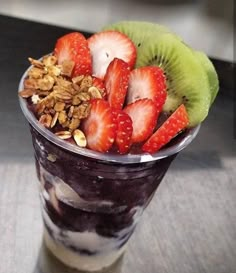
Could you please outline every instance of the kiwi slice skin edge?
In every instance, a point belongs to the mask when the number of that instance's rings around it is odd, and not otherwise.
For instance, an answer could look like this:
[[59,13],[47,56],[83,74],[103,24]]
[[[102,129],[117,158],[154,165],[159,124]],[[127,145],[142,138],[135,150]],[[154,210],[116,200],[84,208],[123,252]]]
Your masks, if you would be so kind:
[[207,76],[209,83],[211,95],[211,105],[212,105],[218,93],[219,89],[219,81],[217,73],[214,66],[211,61],[205,53],[200,51],[195,51],[194,54],[198,60],[201,64],[207,75]]
[[166,102],[163,109],[164,112],[171,113],[175,111],[179,105],[183,103],[187,110],[189,117],[189,127],[193,127],[201,123],[205,119],[208,114],[211,102],[211,94],[207,75],[191,49],[186,46],[180,41],[176,39],[173,35],[167,33],[155,39],[155,36],[144,43],[146,44],[142,46],[137,57],[136,66],[138,67],[150,65],[155,65],[163,68],[166,75],[167,83],[167,92],[168,94]]

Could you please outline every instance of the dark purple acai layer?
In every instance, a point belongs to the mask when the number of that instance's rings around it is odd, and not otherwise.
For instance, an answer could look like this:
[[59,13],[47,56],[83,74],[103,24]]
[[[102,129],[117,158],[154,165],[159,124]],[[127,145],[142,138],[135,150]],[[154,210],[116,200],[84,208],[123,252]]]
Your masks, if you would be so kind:
[[[109,162],[94,159],[73,153],[53,144],[31,127],[32,138],[35,151],[36,167],[39,180],[43,175],[41,170],[45,170],[53,176],[58,177],[71,187],[82,198],[93,205],[91,210],[87,207],[75,208],[69,205],[59,201],[60,213],[52,206],[50,202],[46,202],[46,208],[50,218],[57,226],[64,230],[76,231],[80,232],[87,231],[95,231],[100,235],[110,237],[116,237],[118,232],[132,225],[135,208],[141,207],[145,208],[148,204],[170,165],[176,154],[163,159],[151,162],[128,164]],[[46,191],[52,187],[52,181],[47,181],[47,174],[44,178]],[[98,206],[104,201],[112,204],[109,208],[106,206]],[[55,162],[48,160],[49,155],[53,155],[56,160]],[[124,234],[128,238],[132,234]],[[98,204],[97,210],[94,204]]]

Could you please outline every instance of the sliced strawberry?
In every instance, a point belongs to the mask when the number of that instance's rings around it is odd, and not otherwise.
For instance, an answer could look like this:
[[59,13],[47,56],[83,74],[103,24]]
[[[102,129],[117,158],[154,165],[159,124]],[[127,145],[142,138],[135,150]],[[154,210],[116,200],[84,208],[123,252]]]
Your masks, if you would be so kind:
[[150,99],[140,99],[128,105],[124,108],[124,112],[125,112],[131,117],[133,124],[133,131],[131,139],[132,143],[136,143],[144,141],[151,135],[156,125],[157,121],[158,111],[157,113],[157,108],[154,102]]
[[147,98],[151,99],[156,102],[159,113],[160,113],[165,102],[167,96],[166,87],[166,79],[163,71],[160,67],[154,66],[148,66],[146,67],[141,67],[133,70],[130,75],[128,91],[127,98],[127,103],[129,104],[139,99]]
[[146,142],[141,149],[145,152],[153,153],[157,151],[162,147],[165,145],[181,131],[186,128],[189,123],[188,115],[185,107],[182,103],[182,105],[178,107],[176,111],[164,122],[161,126]]
[[117,58],[115,58],[108,66],[104,81],[107,92],[108,97],[108,101],[111,107],[115,108],[116,109],[122,109],[125,99],[127,93],[129,77],[130,75],[130,68],[128,64],[122,60]]
[[107,94],[104,82],[102,79],[95,77],[91,78],[93,79],[93,86],[94,86],[99,89],[99,90],[101,93],[103,98],[105,99],[107,98]]
[[88,40],[89,47],[91,51],[92,57],[92,63],[93,75],[100,78],[104,78],[107,68],[110,62],[115,58],[119,58],[123,60],[128,63],[130,67],[134,66],[136,59],[136,48],[130,38],[123,34],[117,31],[105,31],[92,35]]
[[83,121],[82,128],[87,140],[87,145],[90,149],[101,152],[107,152],[112,146],[115,139],[116,133],[116,120],[111,108],[109,106],[108,102],[102,99],[95,99],[91,101],[91,108],[89,116]]
[[131,145],[131,138],[133,130],[132,121],[129,115],[123,111],[114,109],[113,112],[116,118],[117,124],[117,129],[115,143],[118,149],[118,151],[120,154],[124,154],[128,152]]
[[78,32],[74,32],[65,35],[58,39],[55,46],[54,53],[55,55],[58,59],[58,63],[61,64],[66,60],[74,61],[75,65],[72,74],[73,77],[80,75],[91,75],[92,69],[92,61],[90,52],[86,38],[80,33]]

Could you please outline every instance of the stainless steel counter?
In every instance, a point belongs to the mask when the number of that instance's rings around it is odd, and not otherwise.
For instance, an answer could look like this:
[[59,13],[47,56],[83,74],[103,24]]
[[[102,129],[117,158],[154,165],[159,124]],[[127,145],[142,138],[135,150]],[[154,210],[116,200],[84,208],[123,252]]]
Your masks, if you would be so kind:
[[[203,125],[197,139],[184,151],[175,160],[163,181],[130,242],[127,252],[123,260],[109,272],[117,273],[236,273],[236,186],[235,182],[236,170],[236,141],[233,135],[233,105],[230,86],[222,80],[222,88],[207,120]],[[0,28],[1,32],[0,41],[0,122],[1,126],[0,137],[0,175],[1,179],[0,190],[0,273],[66,273],[71,272],[50,256],[41,244],[42,234],[42,225],[31,141],[27,125],[19,108],[17,98],[17,85],[21,75],[27,65],[27,56],[38,57],[52,50],[55,39],[70,30],[21,20],[8,17],[0,16]],[[230,64],[217,63],[220,72],[231,68]],[[224,75],[219,75],[225,79]]]

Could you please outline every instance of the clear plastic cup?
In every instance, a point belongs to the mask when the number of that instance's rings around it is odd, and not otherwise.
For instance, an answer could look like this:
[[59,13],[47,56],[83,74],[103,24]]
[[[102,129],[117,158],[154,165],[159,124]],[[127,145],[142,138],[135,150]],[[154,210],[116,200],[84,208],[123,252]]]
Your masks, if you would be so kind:
[[[200,126],[189,130],[179,136],[166,147],[154,154],[139,154],[117,155],[106,153],[104,154],[76,146],[57,137],[51,132],[42,126],[28,108],[27,103],[24,99],[19,98],[22,110],[29,123],[34,147],[36,168],[40,186],[40,193],[44,226],[44,237],[46,246],[60,261],[70,267],[86,271],[98,271],[110,266],[123,254],[139,220],[150,201],[168,169],[171,163],[179,152],[189,145],[198,133]],[[23,90],[23,80],[26,76],[27,70],[19,83],[19,90]]]

